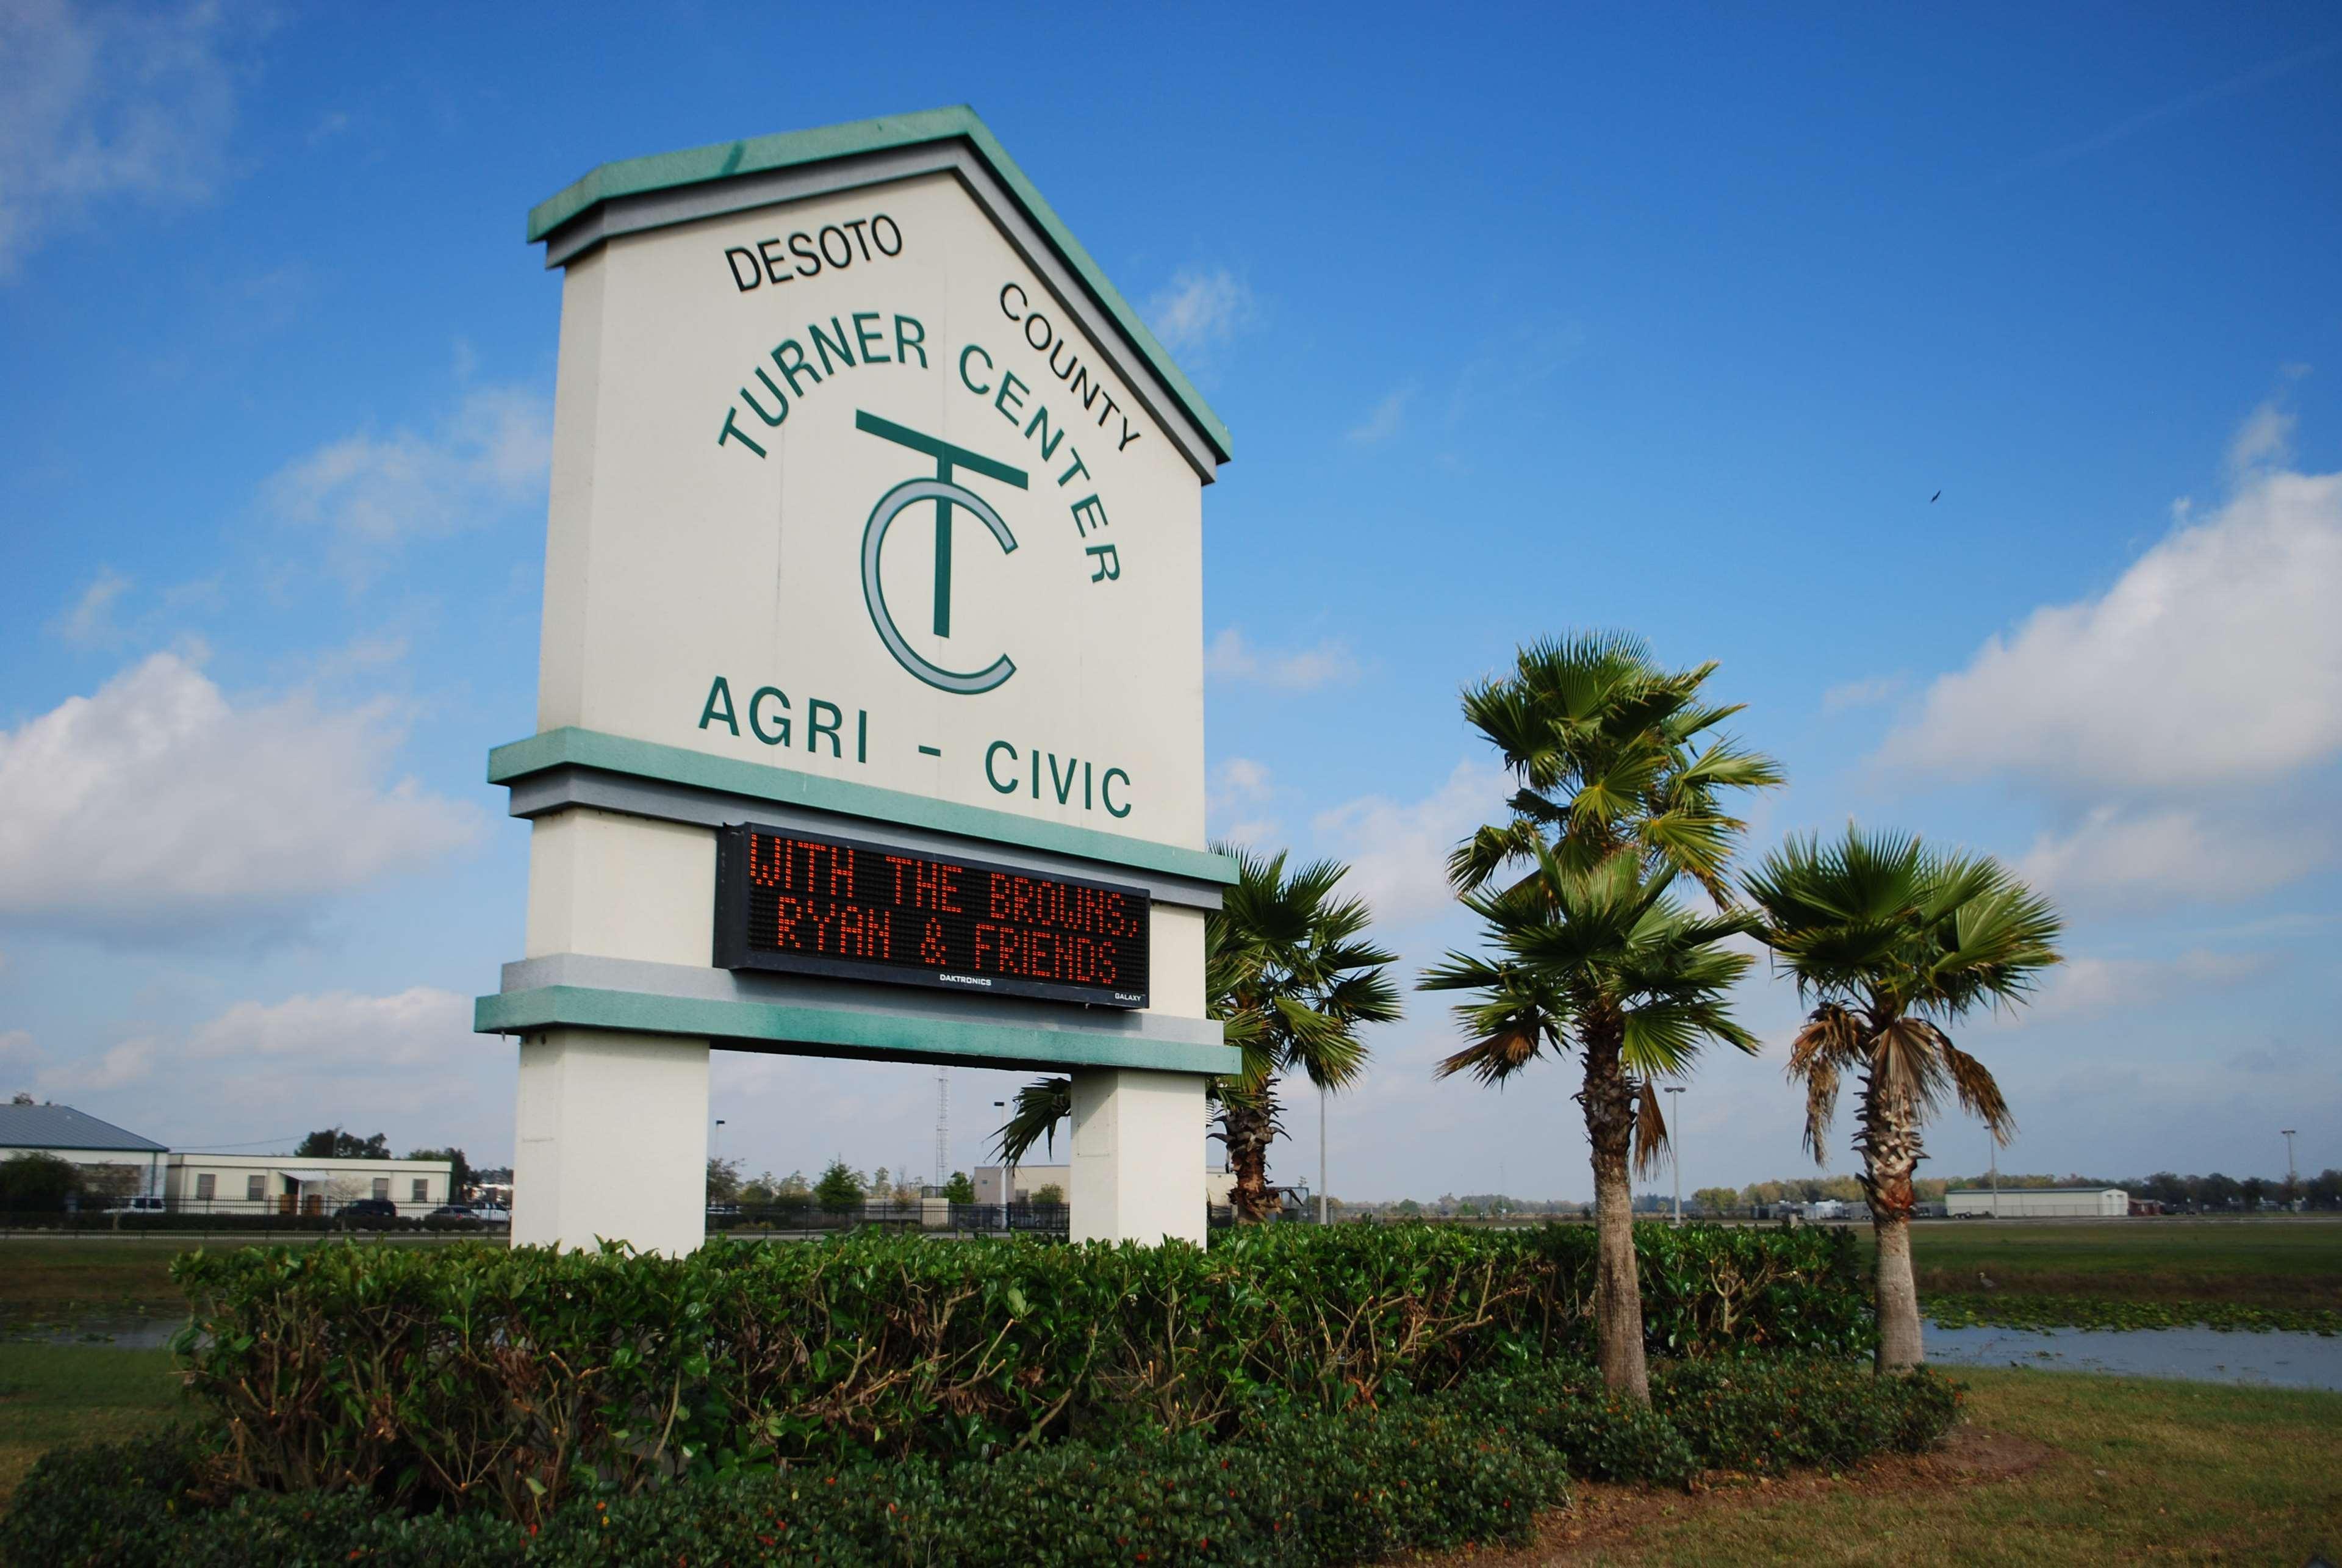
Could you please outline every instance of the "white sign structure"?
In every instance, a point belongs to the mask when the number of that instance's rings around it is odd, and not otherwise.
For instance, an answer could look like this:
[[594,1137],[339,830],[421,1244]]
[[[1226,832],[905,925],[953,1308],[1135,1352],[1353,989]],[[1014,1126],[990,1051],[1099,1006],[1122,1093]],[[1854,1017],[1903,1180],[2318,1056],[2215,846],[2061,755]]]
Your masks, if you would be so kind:
[[521,1040],[514,1240],[578,1247],[606,1237],[673,1253],[702,1241],[709,1048],[1070,1070],[1076,1090],[1070,1211],[1076,1237],[1203,1239],[1204,1084],[1236,1059],[1204,1012],[1204,920],[1233,871],[1204,844],[1200,490],[1228,455],[1226,431],[973,113],[955,108],[606,165],[532,212],[529,234],[565,273],[536,735],[493,752],[489,772],[533,829],[525,955],[478,1004],[476,1027]]

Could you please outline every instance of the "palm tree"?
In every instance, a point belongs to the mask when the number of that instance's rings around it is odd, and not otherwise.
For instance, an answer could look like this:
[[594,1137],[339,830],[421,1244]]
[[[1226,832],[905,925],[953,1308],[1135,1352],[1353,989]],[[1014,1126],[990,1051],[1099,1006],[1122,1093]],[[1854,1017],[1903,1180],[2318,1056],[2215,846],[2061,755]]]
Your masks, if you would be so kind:
[[1540,844],[1556,849],[1564,865],[1583,870],[1621,849],[1633,850],[1647,873],[1667,867],[1691,876],[1720,908],[1734,903],[1726,871],[1732,843],[1746,826],[1722,808],[1723,790],[1776,786],[1783,778],[1777,762],[1711,732],[1743,708],[1702,703],[1699,689],[1718,666],[1712,661],[1681,672],[1660,669],[1641,640],[1622,633],[1595,633],[1535,643],[1518,651],[1514,671],[1465,690],[1464,714],[1496,748],[1521,787],[1509,801],[1510,820],[1480,829],[1450,857],[1450,879],[1459,892],[1474,891],[1507,865],[1529,860]]
[[2051,905],[1991,859],[1930,851],[1915,837],[1848,829],[1842,840],[1825,847],[1817,838],[1792,839],[1746,879],[1746,889],[1763,918],[1759,934],[1814,1007],[1792,1044],[1788,1070],[1807,1091],[1805,1144],[1820,1161],[1843,1078],[1857,1075],[1860,1128],[1852,1141],[1865,1161],[1861,1181],[1874,1224],[1880,1372],[1907,1369],[1924,1359],[1909,1247],[1913,1172],[1924,1153],[1921,1127],[1948,1094],[2006,1145],[2015,1123],[1991,1072],[1956,1046],[1944,1027],[1978,1008],[2019,1003],[2028,996],[2043,970],[2057,962],[2061,920]]
[[[1717,667],[1712,662],[1677,672],[1659,668],[1643,641],[1622,633],[1588,633],[1522,648],[1512,670],[1466,690],[1464,714],[1497,749],[1518,784],[1506,821],[1480,829],[1450,856],[1450,880],[1467,903],[1500,872],[1526,862],[1529,873],[1512,888],[1528,898],[1555,896],[1562,871],[1586,877],[1616,859],[1636,885],[1664,887],[1676,873],[1689,876],[1721,910],[1735,907],[1726,872],[1732,846],[1746,825],[1724,809],[1726,791],[1775,786],[1783,775],[1772,759],[1745,749],[1716,730],[1741,708],[1703,701],[1702,688]],[[1646,1063],[1626,1055],[1626,1025],[1596,990],[1544,1016],[1574,1033],[1585,1070],[1578,1098],[1591,1144],[1601,1262],[1596,1280],[1602,1367],[1610,1387],[1646,1398],[1626,1161],[1656,1160],[1668,1136]],[[1469,1066],[1486,1079],[1500,1079],[1525,1063],[1541,1038],[1532,1033],[1498,1047],[1490,1034],[1474,1033],[1475,1043],[1442,1070]],[[1500,1072],[1489,1070],[1508,1053],[1519,1058]],[[1554,1032],[1544,1041],[1559,1050],[1566,1036]],[[1527,918],[1492,905],[1506,920]]]
[[1455,1010],[1470,1043],[1439,1063],[1440,1077],[1468,1070],[1484,1082],[1504,1082],[1540,1056],[1577,1050],[1584,1070],[1580,1101],[1592,1149],[1597,1233],[1596,1306],[1598,1359],[1606,1386],[1646,1403],[1648,1393],[1632,1222],[1628,1158],[1647,1171],[1666,1143],[1653,1078],[1686,1076],[1704,1042],[1713,1040],[1753,1053],[1757,1041],[1730,1017],[1726,993],[1755,960],[1720,945],[1750,926],[1745,914],[1698,915],[1668,895],[1673,870],[1646,876],[1633,854],[1616,853],[1583,870],[1566,866],[1555,849],[1533,845],[1534,872],[1511,887],[1463,899],[1482,920],[1492,957],[1451,953],[1421,980],[1422,989],[1476,992]]
[[[1397,958],[1363,940],[1372,914],[1363,900],[1333,897],[1348,868],[1331,860],[1318,860],[1287,876],[1284,853],[1266,860],[1246,849],[1218,847],[1236,860],[1239,877],[1206,923],[1206,1014],[1223,1023],[1225,1040],[1243,1051],[1240,1073],[1215,1082],[1209,1091],[1236,1184],[1231,1200],[1240,1220],[1266,1220],[1273,1210],[1266,1182],[1267,1149],[1279,1135],[1277,1087],[1281,1077],[1300,1070],[1323,1090],[1338,1090],[1356,1081],[1367,1057],[1357,1026],[1399,1017],[1399,996],[1386,970]],[[1071,1080],[1048,1077],[1024,1087],[995,1142],[1003,1160],[1014,1163],[1044,1139],[1071,1112]]]
[[1245,849],[1232,848],[1239,876],[1207,922],[1207,948],[1213,954],[1213,1015],[1239,1022],[1229,1037],[1243,1050],[1241,1072],[1218,1085],[1220,1133],[1236,1182],[1231,1201],[1240,1221],[1265,1221],[1274,1210],[1266,1181],[1267,1150],[1283,1130],[1277,1120],[1279,1080],[1297,1070],[1325,1092],[1346,1088],[1362,1074],[1368,1051],[1356,1032],[1361,1024],[1393,1021],[1400,1016],[1399,995],[1386,970],[1397,956],[1365,940],[1372,917],[1365,900],[1336,897],[1347,867],[1322,859],[1286,875],[1285,853],[1265,859]]

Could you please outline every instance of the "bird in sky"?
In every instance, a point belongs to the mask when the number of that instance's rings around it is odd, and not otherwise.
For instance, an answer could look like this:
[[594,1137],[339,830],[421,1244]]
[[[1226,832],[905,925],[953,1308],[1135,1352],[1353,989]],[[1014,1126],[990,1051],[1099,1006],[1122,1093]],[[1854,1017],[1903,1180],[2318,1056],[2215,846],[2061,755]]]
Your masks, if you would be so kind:
[[1939,489],[1935,495],[1931,496],[1929,504],[1934,504],[1940,497],[1943,492]]

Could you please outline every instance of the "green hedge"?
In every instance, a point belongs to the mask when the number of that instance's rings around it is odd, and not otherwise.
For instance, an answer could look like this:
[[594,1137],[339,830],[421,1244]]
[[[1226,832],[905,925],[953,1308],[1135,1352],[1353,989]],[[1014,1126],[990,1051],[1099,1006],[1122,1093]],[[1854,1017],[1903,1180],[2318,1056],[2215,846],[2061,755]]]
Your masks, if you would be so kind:
[[1608,1401],[1590,1369],[1572,1362],[1469,1378],[1450,1392],[1340,1412],[1267,1416],[1236,1441],[1214,1445],[1199,1432],[1137,1437],[1109,1448],[1079,1441],[949,1466],[921,1459],[840,1468],[811,1466],[685,1481],[635,1497],[575,1497],[530,1526],[480,1513],[405,1515],[359,1491],[246,1494],[206,1504],[216,1456],[190,1436],[58,1452],[41,1461],[0,1530],[0,1558],[32,1568],[75,1563],[159,1568],[342,1563],[477,1565],[753,1563],[1082,1564],[1107,1562],[1323,1564],[1366,1561],[1407,1551],[1521,1539],[1536,1510],[1564,1501],[1567,1473],[1680,1483],[1699,1469],[1774,1470],[1791,1463],[1841,1464],[1872,1452],[1922,1449],[1939,1438],[1957,1411],[1957,1388],[1926,1373],[1885,1381],[1846,1363],[1749,1359],[1661,1367],[1648,1411]]
[[[1196,1431],[1223,1438],[1276,1411],[1331,1410],[1447,1386],[1477,1369],[1589,1354],[1594,1236],[1583,1227],[1497,1233],[1420,1227],[1249,1230],[1207,1250],[861,1236],[824,1244],[712,1245],[683,1260],[483,1247],[260,1249],[189,1256],[175,1267],[195,1307],[185,1359],[192,1385],[228,1419],[235,1483],[275,1492],[355,1485],[412,1506],[489,1503],[513,1518],[535,1518],[573,1489],[633,1495],[682,1471],[721,1473],[783,1462],[979,1458],[1044,1440]],[[1871,1317],[1851,1244],[1839,1231],[1651,1228],[1640,1237],[1651,1350],[1673,1357],[1751,1348],[1851,1354],[1869,1344]]]

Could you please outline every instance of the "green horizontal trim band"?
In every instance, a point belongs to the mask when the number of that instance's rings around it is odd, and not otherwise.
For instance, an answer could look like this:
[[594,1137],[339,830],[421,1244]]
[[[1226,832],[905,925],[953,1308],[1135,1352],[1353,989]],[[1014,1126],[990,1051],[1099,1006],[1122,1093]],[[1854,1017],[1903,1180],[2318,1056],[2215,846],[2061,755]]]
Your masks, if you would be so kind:
[[1226,1075],[1241,1070],[1241,1052],[1233,1047],[1152,1040],[1095,1031],[988,1024],[838,1009],[688,998],[566,986],[555,986],[482,996],[475,1002],[475,1033],[520,1033],[545,1028],[571,1027],[819,1048],[823,1053],[888,1060],[1029,1067],[1052,1065],[1108,1067]]
[[681,748],[565,726],[494,749],[489,754],[487,781],[502,785],[555,767],[576,766],[1038,849],[1225,885],[1237,881],[1234,860],[1226,856],[1024,817]]
[[1230,434],[1216,415],[972,108],[961,106],[724,143],[602,165],[529,211],[526,239],[534,244],[606,200],[936,141],[965,139],[1008,189],[1172,393],[1224,463],[1232,456]]

